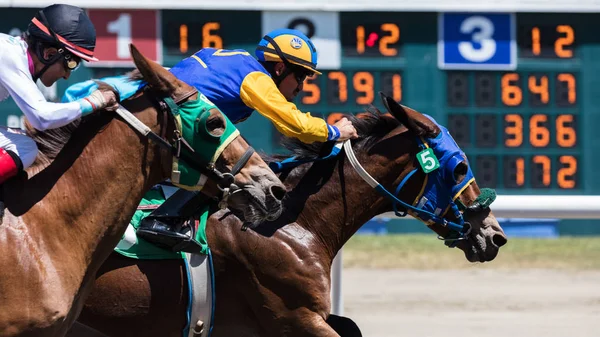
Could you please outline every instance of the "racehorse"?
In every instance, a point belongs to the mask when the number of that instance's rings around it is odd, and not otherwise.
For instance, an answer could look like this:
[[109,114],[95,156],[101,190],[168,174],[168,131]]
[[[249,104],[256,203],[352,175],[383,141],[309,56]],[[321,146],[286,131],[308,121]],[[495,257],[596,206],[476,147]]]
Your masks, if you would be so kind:
[[[342,151],[356,151],[356,157],[364,170],[386,189],[399,186],[395,193],[403,204],[399,205],[363,181],[364,172],[358,174],[351,161],[340,155],[324,160],[304,164],[282,173],[280,177],[289,190],[284,200],[284,213],[278,220],[265,223],[254,230],[241,231],[242,223],[225,209],[217,212],[208,219],[207,235],[214,262],[216,302],[212,337],[230,336],[360,336],[356,331],[346,334],[343,326],[331,324],[330,273],[332,262],[338,251],[363,224],[376,215],[399,208],[423,219],[432,230],[448,240],[447,244],[461,249],[469,262],[492,261],[508,240],[486,203],[479,200],[483,194],[472,176],[467,159],[446,130],[426,116],[385,97],[386,107],[393,117],[375,111],[363,118],[352,118],[360,136],[348,149],[346,142]],[[111,337],[139,336],[156,337],[181,336],[186,323],[186,308],[188,299],[184,267],[181,260],[132,260],[113,253],[99,270],[94,288],[78,320],[83,325]],[[440,213],[438,217],[423,212],[420,203],[436,176],[443,180],[437,186],[439,195],[450,195],[451,205],[462,204],[461,211]],[[440,161],[439,175],[425,174],[416,156],[425,143],[442,142],[433,148]],[[332,146],[324,144],[305,145],[291,141],[298,158],[313,158],[322,153],[328,153]],[[460,223],[470,228],[456,232],[451,225]],[[68,336],[86,336],[82,328]],[[438,207],[446,206],[438,199]]]
[[[136,65],[147,82],[147,89],[122,104],[156,136],[154,142],[140,135],[112,112],[101,111],[59,129],[37,132],[29,128],[28,133],[37,143],[40,153],[35,164],[23,175],[4,184],[2,194],[6,207],[0,229],[0,336],[63,336],[78,316],[100,267],[122,236],[144,193],[157,183],[171,176],[173,153],[160,146],[161,141],[168,145],[175,132],[175,119],[168,111],[155,107],[156,97],[171,97],[181,107],[196,101],[199,95],[193,88],[178,80],[161,66],[148,60],[131,45],[132,55]],[[257,190],[264,195],[277,194],[263,205],[249,205],[245,208],[259,208],[274,214],[280,212],[284,186],[257,154],[245,155],[250,147],[239,135],[224,148],[214,167],[197,167],[211,179],[225,175],[241,159],[247,160],[242,169],[227,181],[245,192],[230,196],[230,205],[239,206],[248,203],[246,199]],[[226,119],[217,109],[208,112],[206,131],[216,137],[224,130]],[[252,198],[257,204],[261,198]]]

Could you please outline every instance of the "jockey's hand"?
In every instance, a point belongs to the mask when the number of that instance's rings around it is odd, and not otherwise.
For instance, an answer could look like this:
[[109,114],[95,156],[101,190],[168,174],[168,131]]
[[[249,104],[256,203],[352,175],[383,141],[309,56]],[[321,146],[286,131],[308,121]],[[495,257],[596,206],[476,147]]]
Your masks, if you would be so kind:
[[108,111],[116,111],[119,106],[119,102],[114,91],[110,90],[104,90],[100,89],[99,91],[101,92],[103,96],[106,103],[104,109]]
[[350,121],[345,117],[344,117],[334,124],[339,130],[340,132],[340,136],[337,141],[344,141],[348,139],[354,139],[358,138],[358,135],[356,130]]
[[118,102],[117,98],[115,94],[112,90],[101,89],[97,89],[84,99],[86,101],[91,104],[92,108],[92,112],[100,110],[115,111],[118,107]]

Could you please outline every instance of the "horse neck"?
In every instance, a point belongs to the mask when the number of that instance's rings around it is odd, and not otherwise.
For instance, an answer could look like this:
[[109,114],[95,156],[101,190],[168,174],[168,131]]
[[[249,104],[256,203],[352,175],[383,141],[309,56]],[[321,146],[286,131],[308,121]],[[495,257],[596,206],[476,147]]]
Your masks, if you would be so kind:
[[[302,182],[310,175],[322,178],[322,172],[332,172],[328,181],[322,186],[318,192],[311,195],[302,203],[302,198],[292,192],[291,205],[304,205],[296,221],[301,225],[316,235],[323,244],[332,259],[342,247],[361,226],[375,216],[391,210],[391,203],[363,180],[345,158],[338,161],[335,169],[328,169],[321,166],[330,164],[313,164],[313,168],[301,180],[300,186],[310,189],[311,184]],[[414,169],[414,165],[406,154],[393,163],[384,158],[370,157],[357,153],[357,157],[365,170],[381,184],[389,189],[394,183]],[[410,183],[399,198],[410,203],[417,192],[417,184]]]
[[[140,137],[122,121],[104,116],[97,116],[93,122],[79,127],[53,162],[26,182],[21,195],[16,202],[25,208],[14,207],[19,212],[24,213],[22,218],[29,228],[32,235],[46,246],[46,252],[52,252],[59,259],[69,256],[73,262],[70,266],[76,266],[83,270],[90,268],[94,271],[110,253],[119,240],[145,191],[162,178],[154,157],[160,156],[156,148],[146,141],[140,141]],[[158,128],[156,114],[145,113],[136,116],[156,132]],[[97,123],[102,118],[106,119]]]

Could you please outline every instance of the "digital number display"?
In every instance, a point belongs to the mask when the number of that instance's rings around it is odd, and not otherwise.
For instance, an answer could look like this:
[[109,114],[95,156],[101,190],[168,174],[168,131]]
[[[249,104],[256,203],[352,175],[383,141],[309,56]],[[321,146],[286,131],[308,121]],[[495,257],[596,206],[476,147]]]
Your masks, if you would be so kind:
[[[580,143],[582,122],[578,111],[579,102],[576,73],[568,72],[519,71],[515,72],[469,72],[451,71],[446,73],[447,106],[452,110],[447,117],[447,124],[456,141],[470,157],[479,186],[510,189],[543,189],[572,190],[580,187],[581,154]],[[459,110],[474,108],[469,114]]]
[[[260,22],[260,11],[213,11],[163,10],[162,15],[163,50],[165,63],[169,65],[173,65],[182,59],[204,48],[210,47],[220,49],[240,49],[253,50],[262,36],[260,25],[250,23]],[[243,29],[239,28],[243,25]]]
[[476,156],[474,170],[479,186],[500,186],[500,181],[502,181],[502,186],[507,189],[516,189],[528,187],[535,189],[547,189],[555,187],[564,190],[570,190],[578,188],[580,179],[578,173],[579,167],[579,157],[571,155],[533,155],[529,156],[511,155],[504,156],[490,155],[482,155]]
[[576,36],[576,32],[573,26],[568,24],[555,24],[553,25],[526,25],[519,27],[519,37],[518,42],[520,49],[520,57],[535,58],[554,58],[569,59],[575,57],[575,49],[577,40]]
[[[417,34],[421,38],[434,43],[436,30],[434,25],[427,26],[411,13],[401,13],[379,12],[366,14],[361,12],[343,12],[340,16],[340,38],[342,46],[342,53],[344,57],[355,58],[371,57],[384,58],[397,58],[405,56],[404,48],[405,42],[411,41],[411,37]],[[435,23],[435,13],[422,13],[420,14]]]
[[577,74],[565,72],[554,73],[530,72],[532,73],[515,72],[503,73],[499,76],[495,73],[478,72],[471,76],[466,72],[448,72],[447,81],[447,104],[452,107],[463,107],[468,106],[471,99],[471,93],[474,93],[475,107],[494,107],[499,100],[504,107],[519,107],[525,105],[533,107],[558,106],[563,107],[575,106],[577,102]]
[[381,91],[392,97],[397,101],[402,101],[403,94],[402,77],[402,73],[398,71],[369,71],[358,70],[354,71],[325,71],[322,75],[318,75],[307,79],[300,94],[298,99],[300,103],[310,109],[314,106],[325,102],[332,109],[340,108],[346,106],[353,110],[358,110],[362,106],[378,103],[374,101],[378,98],[378,92]]

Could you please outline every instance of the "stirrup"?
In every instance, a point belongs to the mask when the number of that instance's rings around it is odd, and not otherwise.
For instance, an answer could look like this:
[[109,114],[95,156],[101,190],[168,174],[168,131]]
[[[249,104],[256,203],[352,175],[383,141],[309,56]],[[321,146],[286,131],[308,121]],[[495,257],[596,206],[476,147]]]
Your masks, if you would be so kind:
[[[142,221],[139,228],[135,231],[137,236],[161,248],[175,252],[200,253],[202,252],[202,245],[196,240],[190,236],[173,230],[167,225],[157,219],[147,219],[150,221]],[[192,230],[192,236],[194,233]]]

